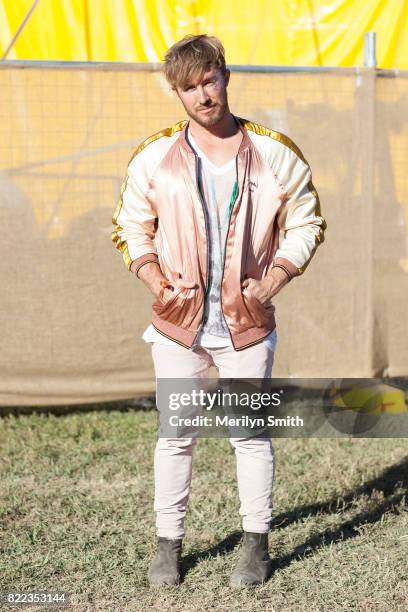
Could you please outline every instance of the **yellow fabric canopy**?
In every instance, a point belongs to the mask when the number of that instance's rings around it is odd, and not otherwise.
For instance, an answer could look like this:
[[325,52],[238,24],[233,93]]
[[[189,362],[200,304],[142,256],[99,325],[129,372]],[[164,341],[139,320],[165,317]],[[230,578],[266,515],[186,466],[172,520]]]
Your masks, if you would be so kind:
[[[228,64],[319,66],[363,66],[364,33],[371,30],[377,32],[377,61],[380,68],[408,69],[408,0],[311,0],[284,0],[278,3],[267,0],[222,0],[155,0],[39,0],[16,42],[7,55],[7,59],[99,61],[154,62],[162,61],[166,48],[186,34],[206,33],[219,36],[225,46]],[[0,53],[2,57],[33,4],[33,0],[0,0]]]

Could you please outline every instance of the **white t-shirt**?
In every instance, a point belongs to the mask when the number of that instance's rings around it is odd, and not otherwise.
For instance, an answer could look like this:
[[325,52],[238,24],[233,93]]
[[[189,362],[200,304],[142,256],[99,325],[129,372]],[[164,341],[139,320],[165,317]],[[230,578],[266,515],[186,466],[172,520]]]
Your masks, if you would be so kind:
[[[201,176],[209,230],[209,238],[208,247],[210,251],[209,289],[204,304],[204,323],[194,346],[200,346],[212,348],[232,346],[230,334],[223,315],[220,300],[220,292],[225,250],[225,243],[229,220],[237,178],[235,157],[220,167],[213,164],[200,149],[188,131],[188,139],[201,161]],[[165,344],[174,344],[174,342],[161,334],[151,324],[141,337],[147,342],[155,342]],[[275,350],[276,340],[276,329],[263,341],[269,344],[271,349]]]

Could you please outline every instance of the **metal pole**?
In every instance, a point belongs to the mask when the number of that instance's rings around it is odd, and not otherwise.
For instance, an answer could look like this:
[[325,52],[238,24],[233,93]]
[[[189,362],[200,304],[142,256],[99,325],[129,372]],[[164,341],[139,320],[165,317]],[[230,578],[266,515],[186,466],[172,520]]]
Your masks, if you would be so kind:
[[363,86],[360,93],[362,105],[361,109],[362,115],[361,119],[362,131],[362,157],[365,161],[362,168],[362,191],[365,207],[364,213],[365,233],[363,244],[363,257],[364,264],[362,270],[363,275],[362,286],[366,298],[361,301],[365,309],[365,313],[361,327],[362,339],[362,354],[364,366],[365,376],[370,377],[384,374],[378,372],[379,362],[379,357],[377,349],[376,318],[377,305],[375,301],[375,264],[374,259],[375,253],[374,242],[375,220],[375,138],[376,116],[376,80],[377,76],[376,45],[376,32],[365,32],[364,37],[364,66],[369,69],[363,76]]
[[368,68],[376,68],[377,64],[376,53],[376,32],[366,32],[364,35],[364,66]]
[[8,54],[16,42],[27,23],[31,16],[39,1],[40,0],[34,0],[34,1],[19,27],[8,46],[3,55],[1,59],[2,61],[6,59]]

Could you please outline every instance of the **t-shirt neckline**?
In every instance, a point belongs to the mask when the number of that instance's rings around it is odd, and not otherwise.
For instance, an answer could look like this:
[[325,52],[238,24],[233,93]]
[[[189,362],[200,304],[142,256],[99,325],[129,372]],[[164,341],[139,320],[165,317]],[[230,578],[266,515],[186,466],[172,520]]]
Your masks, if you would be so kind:
[[236,160],[236,156],[221,166],[214,165],[209,159],[200,148],[194,139],[189,129],[188,131],[187,136],[190,143],[197,153],[203,160],[206,166],[215,174],[223,174],[229,171],[235,164]]

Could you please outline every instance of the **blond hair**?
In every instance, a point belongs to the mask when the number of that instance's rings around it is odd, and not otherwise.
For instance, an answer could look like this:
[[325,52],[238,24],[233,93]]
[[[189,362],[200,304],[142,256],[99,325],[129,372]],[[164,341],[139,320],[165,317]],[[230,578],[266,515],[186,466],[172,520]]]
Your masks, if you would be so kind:
[[204,34],[199,35],[188,35],[171,46],[168,50],[165,56],[164,73],[167,80],[173,88],[179,87],[184,88],[189,84],[190,80],[193,75],[199,78],[207,71],[213,68],[219,68],[224,74],[226,69],[225,58],[225,51],[222,44],[218,38]]

